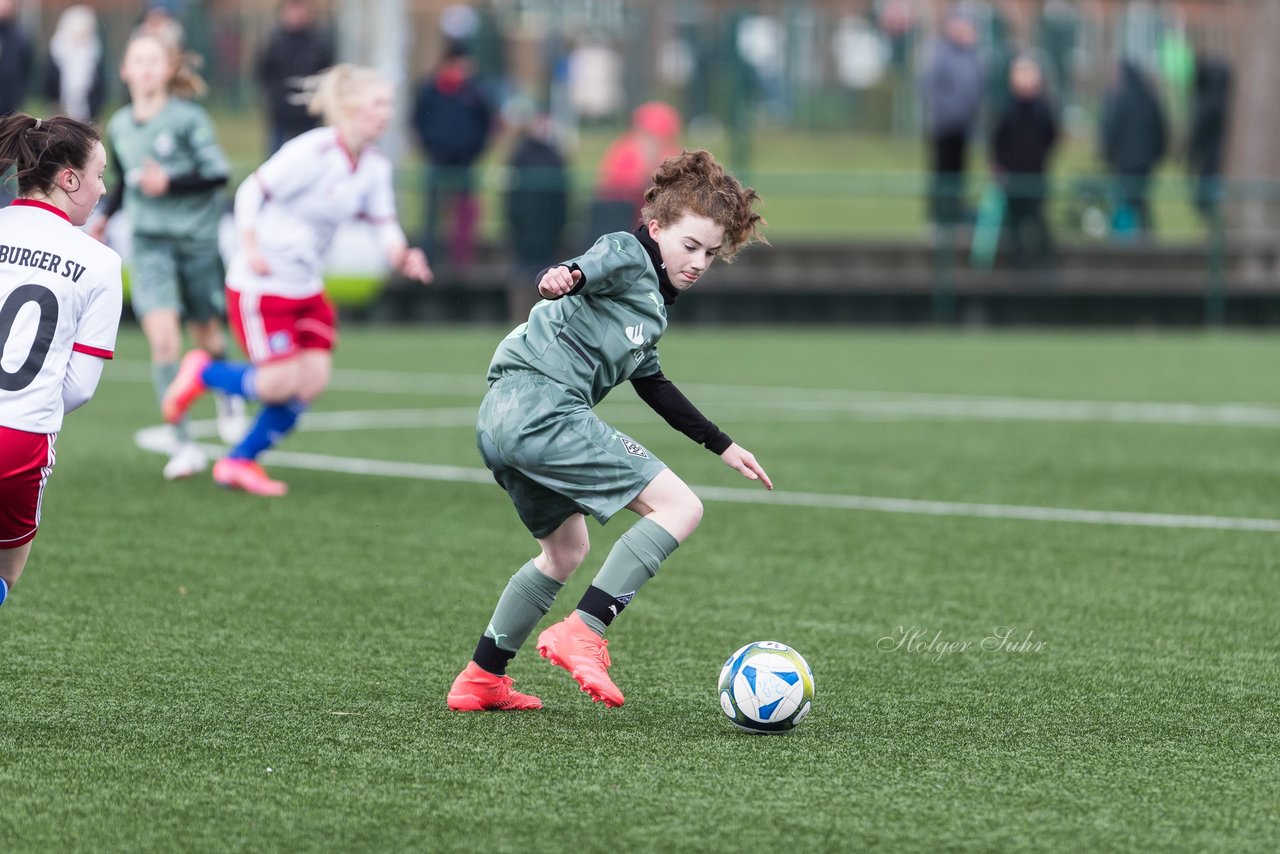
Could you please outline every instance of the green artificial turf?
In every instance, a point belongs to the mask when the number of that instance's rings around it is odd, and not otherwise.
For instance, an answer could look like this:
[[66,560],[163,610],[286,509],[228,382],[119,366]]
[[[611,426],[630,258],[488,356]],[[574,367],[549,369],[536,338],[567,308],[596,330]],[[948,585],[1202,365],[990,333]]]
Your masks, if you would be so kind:
[[[66,420],[29,569],[0,614],[0,848],[6,852],[299,850],[426,851],[1276,850],[1280,763],[1280,625],[1276,617],[1280,532],[876,512],[784,503],[786,495],[849,496],[1268,520],[1280,519],[1280,407],[1273,339],[1249,335],[881,332],[678,327],[661,344],[666,374],[770,471],[780,494],[767,496],[618,389],[600,411],[709,495],[704,522],[610,631],[614,675],[628,698],[622,709],[603,710],[528,648],[510,673],[547,705],[537,713],[450,714],[443,705],[449,682],[466,661],[505,581],[535,551],[501,490],[490,482],[349,474],[268,463],[292,491],[277,501],[218,491],[206,477],[172,484],[160,480],[162,458],[134,447],[133,431],[157,423],[141,337],[128,328],[95,400]],[[409,476],[430,465],[481,469],[470,421],[499,329],[346,328],[333,387],[281,451],[396,463]],[[807,657],[816,678],[815,712],[790,736],[739,734],[720,713],[714,685],[725,656],[749,640],[783,640]],[[547,620],[568,614],[627,520],[591,525],[594,549]],[[364,429],[333,429],[335,413],[362,413]],[[1004,626],[1019,650],[982,648]]]

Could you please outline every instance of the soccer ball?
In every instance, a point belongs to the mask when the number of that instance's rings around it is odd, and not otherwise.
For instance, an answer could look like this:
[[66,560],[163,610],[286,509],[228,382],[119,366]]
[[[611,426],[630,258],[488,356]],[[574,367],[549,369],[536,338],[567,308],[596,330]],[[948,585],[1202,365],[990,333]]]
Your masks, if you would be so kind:
[[722,710],[734,725],[747,732],[763,734],[786,733],[798,726],[811,711],[814,688],[812,672],[806,661],[798,652],[784,644],[771,641],[760,641],[743,646],[731,655],[721,670],[718,691]]

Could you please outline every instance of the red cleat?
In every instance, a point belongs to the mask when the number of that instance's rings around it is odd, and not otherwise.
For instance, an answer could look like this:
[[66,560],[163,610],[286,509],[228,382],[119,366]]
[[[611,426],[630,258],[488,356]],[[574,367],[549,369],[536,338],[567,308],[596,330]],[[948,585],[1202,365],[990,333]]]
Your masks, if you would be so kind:
[[508,676],[500,676],[487,672],[472,660],[454,680],[447,697],[448,708],[455,711],[511,711],[534,710],[542,708],[542,702],[538,697],[517,692],[512,687],[514,680]]
[[623,694],[607,673],[611,665],[606,640],[593,632],[575,612],[565,619],[543,631],[537,641],[537,648],[540,655],[558,666],[568,670],[584,692],[588,693],[595,702],[604,702],[607,707],[620,707],[624,701]]
[[272,480],[255,461],[224,457],[214,464],[212,475],[215,482],[222,487],[241,490],[254,495],[273,497],[284,496],[287,492],[287,485],[280,481]]
[[179,423],[198,397],[207,389],[200,375],[211,360],[210,354],[202,350],[192,350],[185,355],[180,363],[178,373],[163,395],[161,405],[162,416],[167,423],[173,424]]

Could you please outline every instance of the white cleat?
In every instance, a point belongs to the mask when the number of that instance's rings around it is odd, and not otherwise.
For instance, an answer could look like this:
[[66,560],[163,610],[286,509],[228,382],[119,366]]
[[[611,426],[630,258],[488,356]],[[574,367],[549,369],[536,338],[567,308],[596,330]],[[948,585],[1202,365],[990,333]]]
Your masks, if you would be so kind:
[[217,432],[221,441],[226,445],[233,446],[239,443],[249,429],[249,422],[246,411],[244,398],[215,391],[214,398],[215,403]]
[[163,470],[163,476],[167,481],[189,478],[205,470],[208,464],[207,457],[201,448],[193,442],[186,442],[177,446],[171,455]]

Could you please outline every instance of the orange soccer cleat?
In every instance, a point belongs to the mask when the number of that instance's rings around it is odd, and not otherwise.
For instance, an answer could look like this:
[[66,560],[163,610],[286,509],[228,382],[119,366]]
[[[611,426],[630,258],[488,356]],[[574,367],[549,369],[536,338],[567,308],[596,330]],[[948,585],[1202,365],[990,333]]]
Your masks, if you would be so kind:
[[273,497],[282,496],[287,493],[287,485],[280,481],[272,480],[259,465],[251,460],[224,457],[215,463],[212,474],[215,483],[222,487],[241,490],[254,495]]
[[185,355],[180,363],[178,372],[174,380],[164,392],[161,403],[162,416],[167,423],[173,424],[179,423],[195,401],[207,389],[200,375],[211,360],[210,354],[202,350],[192,350]]
[[611,665],[606,640],[593,632],[575,612],[565,619],[543,631],[537,641],[537,648],[540,655],[558,666],[568,670],[584,692],[588,693],[594,701],[602,702],[609,707],[620,707],[624,701],[623,694],[607,673]]
[[512,687],[514,680],[508,676],[500,676],[487,672],[472,660],[454,680],[447,697],[448,708],[454,711],[511,711],[534,710],[542,708],[542,702],[538,697],[517,692]]

